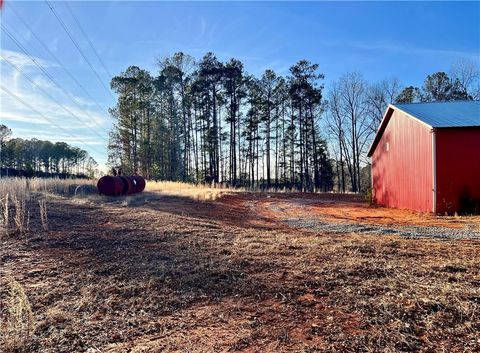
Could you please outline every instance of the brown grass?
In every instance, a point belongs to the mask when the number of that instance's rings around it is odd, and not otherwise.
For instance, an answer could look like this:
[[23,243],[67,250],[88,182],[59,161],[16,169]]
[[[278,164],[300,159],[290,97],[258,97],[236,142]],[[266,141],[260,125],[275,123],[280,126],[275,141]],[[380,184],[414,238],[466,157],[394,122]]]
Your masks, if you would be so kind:
[[224,187],[220,185],[204,185],[200,184],[198,185],[180,182],[162,181],[148,181],[146,185],[145,191],[158,193],[162,195],[175,196],[188,197],[197,200],[207,201],[211,200],[215,200],[219,198],[224,194],[242,191],[239,189],[233,189]]
[[[93,186],[96,182],[93,180],[79,179],[48,179],[34,178],[30,179],[22,178],[0,178],[0,208],[1,220],[0,224],[2,232],[8,234],[19,234],[23,236],[27,236],[31,234],[30,224],[31,218],[38,213],[41,227],[44,231],[48,231],[48,221],[47,200],[55,197],[59,195],[68,196],[74,196],[78,186]],[[36,227],[32,231],[36,231],[40,228]]]
[[[233,194],[208,202],[198,201],[188,196],[174,196],[149,192],[128,205],[94,198],[81,203],[66,198],[52,198],[49,202],[49,237],[21,242],[16,237],[6,238],[2,248],[2,278],[10,276],[23,286],[32,308],[34,331],[23,347],[24,351],[61,352],[377,352],[474,352],[480,349],[478,334],[480,327],[480,242],[471,240],[406,239],[395,236],[379,236],[352,234],[330,235],[292,229],[264,214],[264,202],[288,203],[288,195]],[[303,216],[310,216],[308,207]],[[2,296],[2,308],[6,307]]]
[[48,231],[48,215],[47,204],[45,199],[41,200],[38,200],[39,206],[40,216],[42,227],[44,231]]
[[34,321],[30,302],[25,293],[24,289],[20,283],[9,276],[2,279],[2,289],[0,289],[0,295],[1,301],[6,305],[2,305],[0,329],[0,346],[7,351],[20,351],[29,345],[34,325]]
[[35,178],[29,179],[25,178],[9,177],[9,178],[0,178],[0,198],[3,199],[7,193],[11,196],[15,196],[20,199],[26,199],[33,193],[57,194],[66,195],[72,195],[76,186],[81,185],[96,185],[96,181],[87,179],[63,179],[53,178],[49,179],[39,178]]

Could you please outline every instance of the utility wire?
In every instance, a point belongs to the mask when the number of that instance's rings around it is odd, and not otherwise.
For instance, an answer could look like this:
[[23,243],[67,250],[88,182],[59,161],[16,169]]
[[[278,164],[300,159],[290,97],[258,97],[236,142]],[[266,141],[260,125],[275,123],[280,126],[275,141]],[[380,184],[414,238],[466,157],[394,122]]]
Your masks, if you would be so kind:
[[[18,96],[13,93],[5,87],[4,86],[0,84],[0,88],[10,96],[18,101],[47,121],[62,131],[66,134],[75,139],[75,140],[88,146],[89,145],[86,141],[79,138],[71,134],[65,129],[59,125],[57,124],[51,119],[47,117],[43,114],[37,110]],[[89,146],[90,149],[95,151],[101,154],[102,155],[104,155],[104,151],[101,151],[93,147]]]
[[[105,129],[104,131],[105,135],[100,135],[98,131],[87,125],[85,125],[87,122],[81,119],[79,116],[63,105],[56,99],[53,97],[40,86],[28,75],[20,68],[9,60],[4,56],[0,56],[0,57],[21,74],[30,81],[30,83],[39,89],[43,93],[53,101],[62,109],[77,120],[77,121],[83,125],[92,132],[103,140],[108,141],[105,136],[109,134]],[[92,124],[98,125],[92,118]],[[75,100],[72,99],[73,102],[76,103]],[[83,112],[86,113],[86,111]]]
[[64,2],[69,12],[73,18],[81,32],[88,42],[92,50],[103,67],[103,68],[107,74],[111,77],[113,77],[113,76],[109,71],[107,67],[102,59],[98,53],[98,52],[82,27],[79,21],[73,12],[68,2]]
[[48,0],[45,0],[45,2],[52,12],[74,45],[90,68],[104,88],[105,88],[105,90],[109,92],[110,96],[114,99],[115,99],[113,95],[103,81],[100,76],[91,63],[85,55],[76,41],[71,34],[63,20],[62,20]]
[[[1,23],[1,28],[10,38],[34,63],[47,77],[50,81],[72,100],[72,102],[90,118],[92,123],[96,125],[101,128],[101,127],[89,113],[85,110],[76,102],[75,98],[58,83],[35,58],[30,53]],[[81,120],[78,116],[74,115],[75,116],[81,121]],[[14,66],[9,60],[9,62],[13,67]]]
[[91,96],[90,94],[84,87],[75,77],[61,62],[58,58],[48,47],[36,34],[28,24],[19,14],[14,8],[8,1],[7,4],[12,11],[23,24],[30,32],[37,41],[42,45],[43,49],[49,53],[49,54],[56,62],[65,72],[82,90],[89,99],[102,111],[109,111],[101,106],[96,99]]
[[[30,76],[23,72],[24,71],[9,60],[2,55],[3,56],[0,56],[4,60],[26,78],[36,87],[44,94],[53,101],[61,108],[66,112],[76,118],[76,120],[80,122],[82,124],[86,123],[80,119],[77,115],[60,103],[33,80]],[[95,130],[86,126],[89,130],[90,130],[96,135],[105,141],[108,142],[108,141],[105,137],[101,135]]]

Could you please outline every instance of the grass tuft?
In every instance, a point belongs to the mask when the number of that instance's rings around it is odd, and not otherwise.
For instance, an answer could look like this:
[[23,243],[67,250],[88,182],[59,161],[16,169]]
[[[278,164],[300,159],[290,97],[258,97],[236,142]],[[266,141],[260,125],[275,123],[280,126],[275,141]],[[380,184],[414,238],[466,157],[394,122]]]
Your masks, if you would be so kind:
[[2,320],[0,326],[0,345],[7,351],[23,351],[29,345],[34,326],[34,322],[32,310],[30,302],[21,284],[9,276],[4,283],[5,287],[2,293],[2,298],[5,305],[2,305]]

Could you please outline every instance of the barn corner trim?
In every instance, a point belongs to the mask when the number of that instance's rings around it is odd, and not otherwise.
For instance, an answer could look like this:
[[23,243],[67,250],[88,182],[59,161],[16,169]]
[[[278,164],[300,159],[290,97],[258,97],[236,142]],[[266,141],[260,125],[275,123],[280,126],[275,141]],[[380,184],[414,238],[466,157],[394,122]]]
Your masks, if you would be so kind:
[[429,128],[433,129],[433,127],[421,120],[407,112],[392,104],[389,104],[384,115],[374,139],[371,145],[367,154],[368,157],[372,157],[375,150],[393,114],[394,110],[400,111],[409,117],[419,122]]

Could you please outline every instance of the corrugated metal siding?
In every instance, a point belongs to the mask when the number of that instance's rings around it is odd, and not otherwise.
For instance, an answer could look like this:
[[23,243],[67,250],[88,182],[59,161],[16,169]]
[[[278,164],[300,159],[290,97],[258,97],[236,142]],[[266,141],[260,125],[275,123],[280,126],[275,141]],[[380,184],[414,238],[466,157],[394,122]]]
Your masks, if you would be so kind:
[[436,130],[436,151],[437,161],[436,165],[437,175],[437,212],[442,213],[447,212],[451,213],[456,212],[469,212],[471,208],[480,207],[480,129],[469,128],[471,129],[442,129]]
[[432,153],[432,135],[430,128],[399,111],[395,110],[372,156],[372,170],[373,190],[375,199],[378,204],[390,207],[414,209],[420,211],[431,212],[433,208]]

